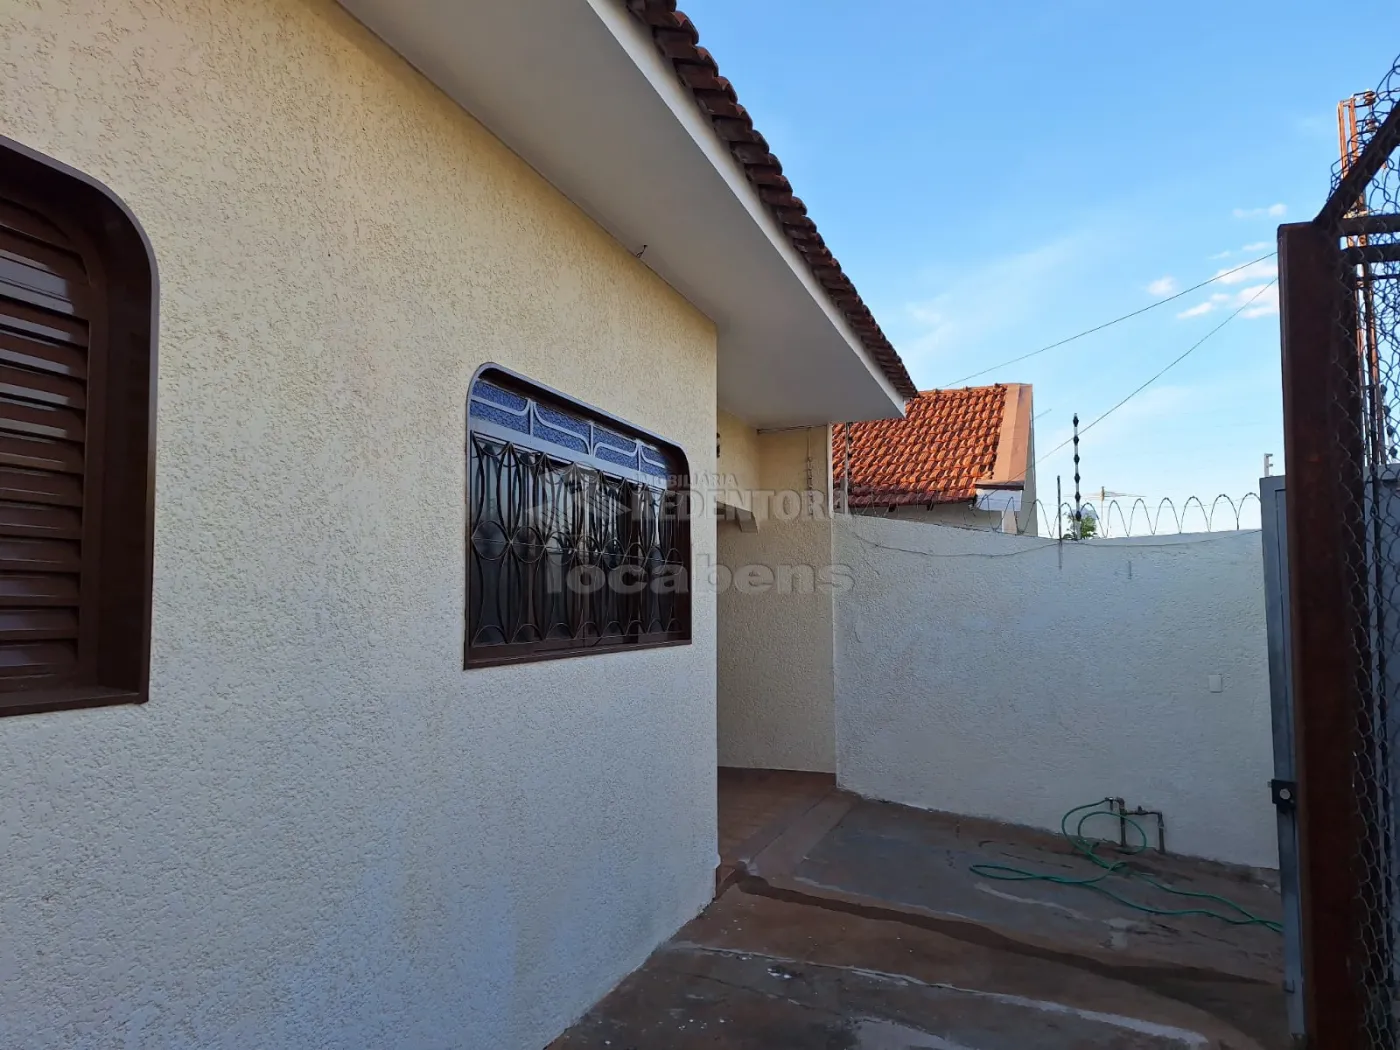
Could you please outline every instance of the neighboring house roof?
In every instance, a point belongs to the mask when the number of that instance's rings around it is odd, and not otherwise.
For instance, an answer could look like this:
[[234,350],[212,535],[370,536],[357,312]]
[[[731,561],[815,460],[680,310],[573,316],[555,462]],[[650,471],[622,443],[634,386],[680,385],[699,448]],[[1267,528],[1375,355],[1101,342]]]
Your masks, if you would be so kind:
[[971,502],[980,488],[1021,488],[1031,467],[1031,387],[1027,384],[999,384],[991,386],[921,392],[906,404],[906,418],[839,425],[833,428],[833,463],[838,485],[842,483],[847,458],[846,427],[850,428],[850,506],[889,506]]
[[767,142],[757,130],[730,82],[720,74],[717,62],[705,48],[699,46],[699,33],[689,18],[677,9],[676,0],[625,0],[631,13],[649,27],[657,48],[670,63],[736,159],[793,244],[896,391],[906,399],[919,395],[902,361],[820,235],[803,202],[795,196],[778,160],[769,150]]

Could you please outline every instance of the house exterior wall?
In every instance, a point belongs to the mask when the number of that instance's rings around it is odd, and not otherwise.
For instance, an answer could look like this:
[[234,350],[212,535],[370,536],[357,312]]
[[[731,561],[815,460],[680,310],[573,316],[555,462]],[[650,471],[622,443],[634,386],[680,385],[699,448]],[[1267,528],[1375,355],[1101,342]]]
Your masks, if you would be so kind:
[[712,500],[753,513],[751,494],[761,488],[762,464],[759,436],[754,428],[735,416],[721,411],[717,413],[716,436],[718,447],[718,459]]
[[[1259,867],[1277,867],[1275,819],[1268,792],[1272,761],[1261,550],[1257,531],[1140,540],[1096,540],[1075,544],[860,517],[838,521],[834,554],[853,571],[855,587],[837,599],[835,672],[839,783],[863,795],[931,809],[1054,829],[1069,808],[1111,796],[1164,813],[1170,851]],[[1222,675],[1223,692],[1209,692],[1208,675]]]
[[[538,1050],[710,899],[715,861],[715,602],[708,590],[695,594],[693,645],[463,672],[465,399],[473,372],[491,360],[676,441],[696,472],[714,471],[715,341],[714,327],[490,135],[329,0],[37,0],[0,11],[0,133],[93,175],[125,199],[153,241],[161,281],[154,655],[149,704],[0,719],[5,889],[0,896],[0,1046],[25,1048],[484,1047]],[[696,563],[714,558],[713,520],[694,522]]]
[[[832,523],[825,509],[830,488],[830,436],[824,427],[758,435],[760,495],[755,500],[756,531],[744,531],[731,521],[720,524],[718,543],[718,755],[720,765],[835,772],[833,667],[833,594],[841,579],[832,575]],[[816,500],[795,517],[789,516],[798,499],[775,494],[807,492],[809,469]]]
[[1033,424],[1028,432],[1028,467],[1023,481],[1022,508],[1016,515],[1018,533],[1033,537],[1040,535],[1042,516],[1041,508],[1036,505],[1040,498],[1037,484],[1035,436]]

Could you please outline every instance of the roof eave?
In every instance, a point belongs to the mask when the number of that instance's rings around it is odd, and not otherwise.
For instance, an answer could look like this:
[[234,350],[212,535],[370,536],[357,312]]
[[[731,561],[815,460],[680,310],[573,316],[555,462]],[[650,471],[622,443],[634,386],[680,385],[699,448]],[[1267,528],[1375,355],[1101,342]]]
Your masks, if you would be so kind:
[[[747,115],[697,45],[693,28],[672,2],[610,0],[339,0],[343,5],[715,323],[718,333],[718,398],[720,406],[754,426],[792,426],[899,416],[911,385],[901,362],[824,244]],[[714,79],[692,75],[707,68]]]

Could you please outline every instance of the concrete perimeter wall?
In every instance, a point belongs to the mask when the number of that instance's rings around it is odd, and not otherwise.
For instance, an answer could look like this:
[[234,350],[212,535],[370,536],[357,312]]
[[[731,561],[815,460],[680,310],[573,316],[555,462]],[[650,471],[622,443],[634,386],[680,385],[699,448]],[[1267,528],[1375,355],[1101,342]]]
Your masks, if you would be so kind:
[[[855,587],[835,600],[837,775],[842,786],[864,795],[931,809],[1054,829],[1069,808],[1112,795],[1165,813],[1169,850],[1233,863],[1277,867],[1275,820],[1267,789],[1272,769],[1260,535],[1252,532],[1071,544],[892,520],[859,517],[837,520],[834,560],[851,568]],[[1210,692],[1210,675],[1221,675],[1222,692]]]

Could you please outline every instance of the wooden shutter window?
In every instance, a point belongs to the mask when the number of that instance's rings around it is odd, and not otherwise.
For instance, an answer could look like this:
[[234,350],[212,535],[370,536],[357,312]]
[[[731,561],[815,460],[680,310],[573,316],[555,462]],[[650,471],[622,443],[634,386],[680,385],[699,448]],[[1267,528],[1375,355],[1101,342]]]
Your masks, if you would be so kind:
[[97,501],[84,498],[99,478],[101,453],[88,442],[91,386],[102,378],[101,277],[72,236],[19,201],[0,196],[0,691],[79,683],[93,669],[95,612],[92,579],[95,575]]
[[98,182],[0,137],[0,716],[146,700],[148,693],[153,559],[156,272],[150,245],[126,206]]

